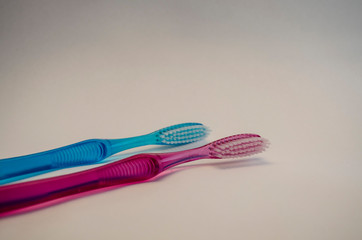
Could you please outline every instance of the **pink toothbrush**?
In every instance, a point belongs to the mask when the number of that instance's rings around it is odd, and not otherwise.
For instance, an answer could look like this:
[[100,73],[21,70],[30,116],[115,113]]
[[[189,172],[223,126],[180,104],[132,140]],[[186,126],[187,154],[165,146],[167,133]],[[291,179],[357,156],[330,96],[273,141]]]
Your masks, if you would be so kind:
[[140,154],[99,167],[79,172],[61,176],[16,184],[0,187],[0,213],[5,213],[63,197],[88,191],[126,183],[142,181],[149,179],[170,168],[183,163],[201,159],[213,159],[238,158],[260,153],[268,147],[269,141],[255,134],[240,134],[218,140],[198,148],[177,152],[153,154]]

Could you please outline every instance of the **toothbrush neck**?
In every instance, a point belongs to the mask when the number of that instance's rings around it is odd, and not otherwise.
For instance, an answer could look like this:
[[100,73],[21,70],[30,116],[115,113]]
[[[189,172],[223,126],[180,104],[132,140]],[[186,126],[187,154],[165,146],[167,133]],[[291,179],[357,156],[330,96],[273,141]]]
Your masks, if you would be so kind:
[[147,145],[154,144],[154,137],[151,135],[147,134],[147,135],[138,136],[134,137],[118,139],[113,139],[107,140],[110,142],[111,146],[111,155],[112,155],[121,151],[122,151],[136,147],[143,146]]
[[183,163],[189,162],[210,157],[209,154],[208,146],[204,146],[197,148],[178,152],[166,153],[158,154],[159,158],[160,156],[160,161],[159,159],[161,169],[165,170],[172,167],[179,165]]

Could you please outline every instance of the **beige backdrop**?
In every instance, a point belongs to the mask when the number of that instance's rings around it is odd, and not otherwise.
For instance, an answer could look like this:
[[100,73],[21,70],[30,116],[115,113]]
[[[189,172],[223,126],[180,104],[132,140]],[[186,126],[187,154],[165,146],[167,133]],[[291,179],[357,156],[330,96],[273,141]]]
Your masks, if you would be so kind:
[[0,219],[0,239],[201,239],[275,239],[362,240],[362,161],[361,146],[362,28],[361,1],[132,1],[8,1],[0,0],[0,159],[49,149],[90,138],[117,138],[146,133],[168,125],[189,121],[199,121],[213,129],[208,141],[233,134],[247,132],[258,133],[271,140],[271,148],[259,156],[242,161],[229,162],[205,160],[153,182],[131,186],[75,200],[30,213]]

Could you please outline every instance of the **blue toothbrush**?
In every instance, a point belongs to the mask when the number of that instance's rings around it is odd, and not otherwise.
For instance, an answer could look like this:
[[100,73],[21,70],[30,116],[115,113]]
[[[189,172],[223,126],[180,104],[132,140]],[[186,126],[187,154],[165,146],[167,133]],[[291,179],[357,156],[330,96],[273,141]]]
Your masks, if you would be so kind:
[[0,160],[0,182],[6,183],[24,178],[23,176],[29,177],[47,172],[75,166],[94,164],[112,155],[125,150],[141,146],[150,145],[180,145],[190,143],[201,140],[207,136],[208,130],[205,126],[199,123],[183,123],[160,129],[160,130],[144,135],[134,137],[119,139],[93,139],[87,140],[66,146],[51,150],[24,156],[4,159]]

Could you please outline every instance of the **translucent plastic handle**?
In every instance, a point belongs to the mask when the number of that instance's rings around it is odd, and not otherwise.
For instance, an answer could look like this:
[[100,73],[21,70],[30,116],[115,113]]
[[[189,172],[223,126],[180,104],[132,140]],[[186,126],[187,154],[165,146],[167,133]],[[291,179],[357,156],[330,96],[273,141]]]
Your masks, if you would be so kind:
[[153,177],[160,172],[159,163],[153,155],[147,154],[141,154],[128,158],[123,161],[119,161],[99,167],[76,173],[45,179],[16,184],[0,187],[0,213],[3,213],[28,207],[37,204],[67,196],[105,187],[127,183],[145,180]]
[[92,139],[56,149],[44,152],[19,157],[4,159],[0,160],[0,185],[9,183],[48,172],[63,168],[96,163],[113,154],[132,148],[148,145],[179,145],[197,141],[203,139],[207,134],[207,128],[199,123],[183,123],[163,128],[148,134],[134,137],[117,139]]
[[111,154],[111,146],[109,140],[91,139],[63,147],[39,153],[18,157],[11,158],[0,160],[0,180],[34,172],[67,167],[89,164],[95,163],[107,157]]

